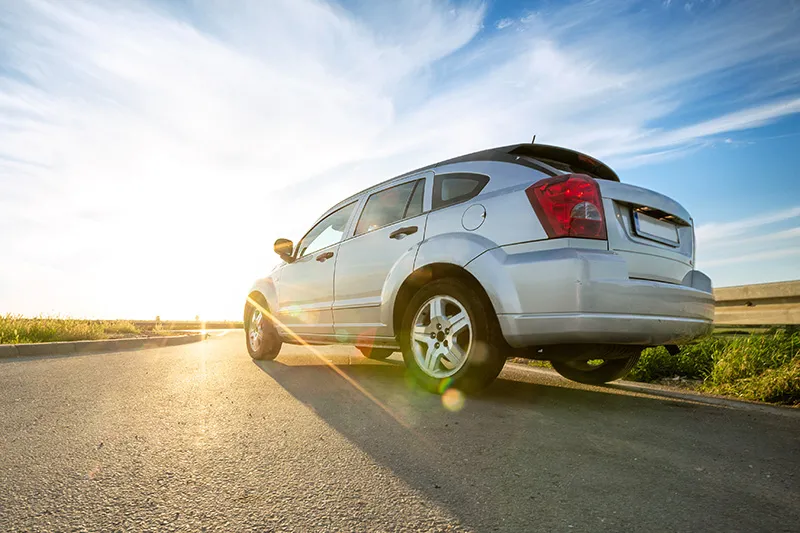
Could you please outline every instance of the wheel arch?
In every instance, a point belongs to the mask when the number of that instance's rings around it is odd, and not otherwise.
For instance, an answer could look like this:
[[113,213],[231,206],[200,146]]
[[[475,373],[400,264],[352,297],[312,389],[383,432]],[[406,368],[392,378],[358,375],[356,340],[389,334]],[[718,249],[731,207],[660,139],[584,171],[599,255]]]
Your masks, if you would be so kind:
[[252,307],[251,300],[255,301],[264,306],[268,308],[268,304],[266,301],[266,299],[262,293],[258,291],[251,291],[248,295],[245,304],[244,308],[243,321],[245,325],[247,324]]
[[274,283],[269,277],[256,281],[249,291],[244,308],[244,320],[247,321],[247,314],[251,308],[250,299],[260,303],[271,313],[276,312],[278,308],[277,305],[277,295]]
[[416,292],[428,283],[435,280],[448,278],[460,280],[474,290],[485,302],[496,320],[496,312],[490,298],[478,279],[463,267],[455,264],[440,262],[425,265],[413,271],[403,282],[399,288],[392,307],[392,319],[393,331],[396,336],[401,329],[401,323],[407,307]]

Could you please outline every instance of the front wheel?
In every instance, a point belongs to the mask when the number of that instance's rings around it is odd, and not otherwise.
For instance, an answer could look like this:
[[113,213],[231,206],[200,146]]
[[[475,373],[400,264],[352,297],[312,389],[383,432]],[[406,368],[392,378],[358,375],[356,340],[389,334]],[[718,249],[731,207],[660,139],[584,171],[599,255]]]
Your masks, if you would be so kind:
[[641,347],[602,347],[598,346],[587,351],[585,358],[567,361],[551,361],[552,367],[562,376],[570,380],[591,385],[601,385],[624,377],[630,372],[639,360],[641,352]]
[[398,339],[407,368],[418,383],[431,392],[442,393],[451,387],[466,392],[475,392],[489,385],[502,370],[505,360],[501,347],[499,330],[491,304],[471,287],[457,279],[440,279],[423,286],[412,298],[406,311]]
[[282,346],[282,342],[272,321],[260,309],[248,303],[246,315],[245,328],[248,352],[254,360],[272,360],[276,358]]

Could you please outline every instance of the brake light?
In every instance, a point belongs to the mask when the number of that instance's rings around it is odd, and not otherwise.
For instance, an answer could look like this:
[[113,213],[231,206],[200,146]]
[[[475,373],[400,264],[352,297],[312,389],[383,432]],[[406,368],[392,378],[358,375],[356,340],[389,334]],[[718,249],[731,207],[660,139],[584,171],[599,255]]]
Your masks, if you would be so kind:
[[580,174],[567,174],[541,180],[525,190],[527,196],[549,238],[573,237],[606,240],[607,236],[603,206],[598,184],[593,178]]

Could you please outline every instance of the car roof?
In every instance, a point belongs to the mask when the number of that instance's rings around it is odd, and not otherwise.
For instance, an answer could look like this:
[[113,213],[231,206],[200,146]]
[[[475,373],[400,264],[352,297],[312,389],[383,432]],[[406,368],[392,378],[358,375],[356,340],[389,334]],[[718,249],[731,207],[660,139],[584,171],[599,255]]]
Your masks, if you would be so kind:
[[519,164],[527,164],[521,157],[550,160],[568,164],[574,169],[591,175],[597,178],[619,182],[619,177],[611,168],[604,163],[592,157],[577,151],[552,145],[528,143],[523,143],[487,149],[467,154],[428,165],[391,178],[362,190],[339,202],[328,210],[321,218],[358,198],[371,190],[379,188],[393,181],[424,172],[433,170],[439,167],[456,163],[474,161],[498,161]]

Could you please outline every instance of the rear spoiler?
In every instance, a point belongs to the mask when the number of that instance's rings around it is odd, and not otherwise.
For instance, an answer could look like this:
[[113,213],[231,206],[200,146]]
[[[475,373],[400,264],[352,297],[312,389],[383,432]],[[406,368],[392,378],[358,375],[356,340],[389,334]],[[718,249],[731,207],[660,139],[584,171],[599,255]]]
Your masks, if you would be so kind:
[[582,171],[594,177],[612,181],[620,182],[620,180],[616,173],[609,167],[605,164],[585,154],[572,150],[555,146],[540,144],[520,144],[507,147],[509,155],[514,155],[525,156],[537,159],[537,158],[548,159],[567,164],[576,171]]

